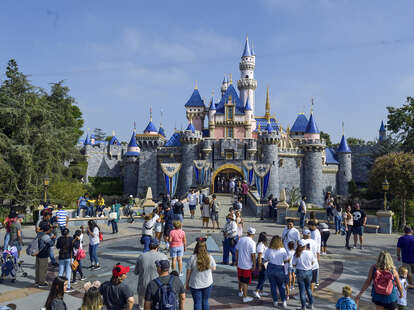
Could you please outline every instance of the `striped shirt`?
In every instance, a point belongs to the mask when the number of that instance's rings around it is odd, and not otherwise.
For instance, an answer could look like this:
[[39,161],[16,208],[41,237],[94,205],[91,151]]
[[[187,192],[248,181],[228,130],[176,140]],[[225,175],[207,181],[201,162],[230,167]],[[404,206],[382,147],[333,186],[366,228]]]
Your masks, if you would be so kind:
[[56,213],[57,222],[60,227],[66,227],[66,220],[68,216],[68,212],[65,210],[58,210]]

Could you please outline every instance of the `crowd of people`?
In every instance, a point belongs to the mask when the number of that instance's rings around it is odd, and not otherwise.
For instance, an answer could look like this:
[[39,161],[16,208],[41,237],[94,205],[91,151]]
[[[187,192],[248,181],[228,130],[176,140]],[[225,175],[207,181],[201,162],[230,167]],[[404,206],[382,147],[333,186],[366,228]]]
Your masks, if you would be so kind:
[[[221,207],[215,194],[208,196],[192,189],[185,197],[170,199],[166,196],[162,197],[153,212],[144,216],[140,241],[144,252],[138,257],[133,273],[138,276],[137,294],[139,299],[134,298],[135,291],[124,283],[131,268],[118,264],[113,267],[111,280],[101,283],[84,283],[84,295],[81,310],[109,309],[132,309],[135,302],[144,310],[156,309],[183,310],[186,290],[191,293],[195,310],[208,310],[213,284],[213,274],[217,266],[215,259],[208,251],[206,237],[197,238],[193,252],[186,263],[183,258],[188,246],[186,233],[183,228],[185,204],[189,205],[189,217],[194,220],[199,207],[202,228],[208,228],[211,220],[213,229],[221,229],[223,236],[222,264],[237,267],[238,289],[237,293],[244,304],[269,295],[264,288],[265,282],[269,282],[271,298],[275,307],[287,309],[291,299],[298,295],[301,307],[297,310],[314,309],[314,291],[319,285],[321,256],[328,255],[329,223],[335,225],[335,234],[345,234],[345,247],[350,250],[350,236],[354,234],[354,248],[363,249],[363,230],[368,217],[358,204],[346,206],[343,212],[328,192],[325,201],[328,223],[318,221],[314,212],[307,212],[306,197],[302,197],[298,211],[300,215],[297,229],[293,219],[288,219],[281,235],[271,235],[265,231],[257,234],[255,227],[248,227],[244,234],[242,214],[244,203],[243,194],[235,195],[235,201],[228,211],[224,228],[219,227],[219,211]],[[64,299],[64,294],[72,291],[72,284],[86,279],[83,270],[83,261],[86,257],[83,243],[84,235],[88,235],[89,270],[93,271],[101,269],[97,251],[102,238],[101,230],[96,221],[89,219],[86,227],[82,226],[71,235],[68,226],[68,213],[59,204],[55,216],[49,207],[41,212],[41,217],[35,225],[36,238],[27,250],[35,257],[35,285],[40,288],[50,287],[50,292],[45,304],[46,310],[67,309]],[[372,283],[372,301],[378,309],[407,309],[407,290],[414,285],[412,275],[414,271],[414,237],[410,226],[406,228],[397,245],[397,256],[403,265],[397,269],[389,252],[383,250],[368,272],[367,278],[355,300],[352,297],[352,289],[348,286],[343,286],[343,296],[336,302],[336,310],[356,309],[362,295]],[[4,240],[4,248],[15,246],[20,253],[23,245],[22,240],[21,223],[24,217],[11,212],[5,221],[6,232]],[[113,234],[118,232],[117,223],[120,217],[121,205],[117,201],[109,208],[108,221],[112,224]],[[46,281],[49,257],[53,265],[59,266],[58,275],[50,286]],[[269,205],[273,211],[272,216],[278,216],[274,206],[275,198],[269,197]],[[257,279],[252,296],[248,296],[253,277]],[[54,256],[54,246],[59,251],[58,263]],[[183,273],[185,262],[187,273]],[[83,203],[80,198],[80,211]],[[104,211],[97,208],[98,213]]]

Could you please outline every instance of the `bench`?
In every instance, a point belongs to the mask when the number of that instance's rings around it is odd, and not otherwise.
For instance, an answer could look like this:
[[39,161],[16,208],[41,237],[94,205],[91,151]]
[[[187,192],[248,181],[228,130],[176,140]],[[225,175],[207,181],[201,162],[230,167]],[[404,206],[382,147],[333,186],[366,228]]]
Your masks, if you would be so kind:
[[366,232],[368,229],[374,229],[376,234],[377,234],[380,227],[381,226],[377,225],[367,224],[365,227]]

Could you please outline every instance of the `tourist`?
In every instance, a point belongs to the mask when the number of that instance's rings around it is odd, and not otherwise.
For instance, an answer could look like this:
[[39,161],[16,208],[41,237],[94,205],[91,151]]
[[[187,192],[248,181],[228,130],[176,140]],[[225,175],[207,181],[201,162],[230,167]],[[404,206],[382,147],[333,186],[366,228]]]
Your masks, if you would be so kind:
[[99,245],[100,241],[100,231],[99,227],[94,220],[89,220],[88,223],[88,229],[87,233],[89,237],[89,253],[91,264],[91,266],[87,269],[96,270],[97,270],[101,268],[99,264],[99,260],[97,254],[97,249]]
[[302,198],[299,205],[298,209],[298,213],[300,221],[299,225],[301,229],[303,229],[305,224],[305,219],[307,211],[307,207],[305,202],[306,200],[306,196],[302,196]]
[[3,250],[8,250],[8,246],[10,241],[10,234],[11,226],[17,219],[17,215],[15,211],[13,210],[11,210],[8,215],[3,222],[4,228],[5,226],[6,232],[4,238],[4,243]]
[[116,199],[114,204],[112,204],[109,215],[109,221],[111,224],[112,230],[112,234],[116,234],[119,232],[118,227],[118,222],[120,219],[120,212],[121,206]]
[[273,194],[270,194],[267,199],[268,208],[269,212],[268,215],[269,213],[269,218],[273,218]]
[[311,239],[315,241],[316,244],[315,249],[313,252],[316,258],[316,261],[312,270],[313,274],[312,281],[312,293],[313,291],[315,286],[318,287],[319,283],[319,265],[318,263],[320,259],[320,257],[322,242],[321,234],[317,227],[315,223],[311,222],[308,222],[308,226],[311,233]]
[[285,249],[288,249],[288,243],[291,241],[293,241],[295,245],[295,249],[297,243],[300,239],[300,234],[298,230],[294,227],[294,223],[292,219],[288,219],[287,222],[287,224],[282,233],[282,238],[284,245]]
[[194,190],[195,189],[191,189],[189,195],[188,193],[187,199],[189,204],[189,208],[191,217],[191,219],[194,219],[195,212],[197,204],[197,195]]
[[406,310],[407,308],[407,295],[408,281],[407,283],[408,270],[406,267],[402,266],[401,266],[398,271],[399,272],[400,280],[402,288],[403,294],[398,296],[397,304],[398,306],[398,310]]
[[326,210],[326,214],[328,223],[331,222],[333,222],[333,217],[334,199],[331,195],[331,192],[327,192],[327,193],[325,197],[325,203],[324,203]]
[[89,198],[89,194],[87,193],[86,193],[78,199],[77,204],[77,215],[78,219],[80,215],[80,210],[84,209],[86,212],[85,217],[89,217],[92,216],[92,213],[89,206],[87,202]]
[[128,203],[124,208],[124,215],[129,217],[128,223],[134,223],[134,213],[133,208],[135,205],[135,200],[133,196],[134,195],[129,195]]
[[204,196],[202,202],[201,206],[202,222],[202,228],[208,228],[209,220],[211,215],[210,212],[210,201],[208,197],[209,196]]
[[127,273],[130,271],[130,267],[122,265],[118,263],[114,267],[112,271],[112,276],[110,281],[106,281],[99,287],[99,291],[103,298],[103,302],[107,310],[132,310],[135,302],[133,293],[131,290],[124,282],[127,277]]
[[303,239],[307,245],[307,249],[311,251],[313,254],[315,258],[313,262],[312,269],[312,276],[311,285],[312,293],[314,292],[314,288],[318,285],[319,279],[319,264],[320,246],[315,240],[311,238],[311,231],[306,229],[303,233]]
[[279,291],[280,299],[282,303],[281,306],[282,309],[287,309],[287,300],[285,283],[286,283],[285,267],[285,263],[289,263],[288,255],[284,246],[282,240],[279,236],[274,236],[270,242],[269,247],[266,251],[264,255],[264,260],[268,262],[267,271],[267,276],[269,280],[271,287],[271,291],[273,303],[276,308],[279,304],[278,303],[278,295],[277,291]]
[[298,308],[298,310],[306,310],[306,303],[307,297],[309,302],[307,309],[313,309],[313,297],[311,288],[312,274],[312,269],[315,259],[316,259],[311,251],[306,249],[307,244],[306,244],[305,240],[300,240],[298,243],[295,254],[293,257],[292,264],[296,269],[296,279],[299,287],[299,291],[301,304],[301,308]]
[[288,284],[286,288],[288,298],[290,295],[292,290],[293,292],[295,285],[295,274],[292,262],[294,254],[295,254],[295,243],[292,241],[291,240],[288,244],[288,249],[287,251],[289,262],[287,266],[288,280]]
[[233,204],[233,209],[236,211],[240,211],[238,212],[242,213],[243,205],[242,201],[242,197],[240,196],[238,197],[237,198]]
[[73,238],[69,236],[69,229],[65,228],[62,231],[62,235],[57,239],[56,248],[59,249],[59,276],[63,276],[65,273],[68,284],[66,292],[71,292],[71,280],[72,268],[71,268],[73,249]]
[[103,306],[103,300],[102,296],[99,291],[100,284],[100,282],[98,287],[95,286],[90,284],[90,282],[89,281],[89,285],[84,287],[85,288],[85,292],[83,297],[82,304],[80,310],[101,310]]
[[140,255],[137,260],[134,271],[135,274],[138,275],[138,283],[137,287],[138,301],[139,306],[142,310],[144,307],[145,291],[147,286],[149,282],[158,277],[157,269],[153,262],[163,260],[168,260],[165,254],[158,251],[160,243],[158,239],[152,238],[149,245],[150,250],[147,252]]
[[247,232],[247,236],[242,237],[236,244],[236,261],[238,274],[239,286],[239,291],[238,293],[239,297],[243,297],[243,303],[248,303],[254,299],[251,297],[247,296],[248,290],[248,286],[251,282],[252,276],[252,270],[256,270],[256,245],[253,239],[256,230],[250,226]]
[[69,219],[68,212],[69,211],[64,210],[62,205],[60,204],[58,204],[57,208],[56,217],[58,225],[61,231],[61,232],[67,227]]
[[96,216],[98,217],[102,217],[106,216],[104,214],[105,202],[103,197],[102,194],[98,194],[97,200],[96,203]]
[[[52,214],[52,209],[50,208],[46,208],[48,209],[44,209],[39,213],[41,214],[41,218],[37,221],[35,228],[35,232],[37,233],[40,231],[39,226],[39,224],[43,221],[49,223],[49,224],[51,228],[49,232],[50,239],[51,238],[54,242],[57,237],[58,232],[57,231],[57,224],[56,226],[52,226],[51,222]],[[50,246],[50,252],[49,256],[51,261],[52,266],[59,266],[54,256],[54,246]]]
[[230,194],[231,192],[234,196],[235,190],[235,183],[234,178],[231,178],[229,182],[229,188]]
[[48,264],[48,258],[50,254],[50,248],[54,243],[48,234],[50,230],[50,224],[47,222],[41,222],[39,225],[39,232],[37,233],[38,245],[38,253],[35,260],[35,286],[41,288],[48,287],[48,282],[47,284],[46,279]]
[[342,207],[341,209],[340,205],[337,205],[332,208],[332,212],[334,217],[335,227],[335,234],[340,234],[341,230],[342,222]]
[[160,221],[159,215],[155,213],[150,213],[152,214],[147,214],[144,216],[144,220],[142,228],[142,233],[141,242],[144,246],[143,252],[145,253],[146,252],[150,250],[150,242],[153,236],[153,232],[156,221]]
[[21,223],[22,223],[24,219],[24,215],[20,213],[17,217],[16,221],[13,222],[10,226],[10,240],[9,245],[13,247],[13,246],[17,248],[19,259],[20,257],[21,251],[23,244],[23,240]]
[[324,223],[320,223],[319,225],[320,229],[321,239],[321,255],[326,256],[327,254],[327,242],[330,236],[330,232],[328,224]]
[[240,211],[236,211],[235,213],[236,219],[237,229],[237,233],[240,239],[243,235],[243,219],[242,219]]
[[154,214],[155,213],[160,217],[158,221],[155,222],[154,229],[155,238],[159,240],[161,243],[162,234],[163,222],[162,207],[158,205],[154,210]]
[[67,278],[61,276],[57,276],[54,280],[50,289],[50,291],[47,299],[45,305],[45,309],[48,310],[65,310],[68,308],[67,307],[63,299],[65,294],[68,283],[69,282]]
[[78,265],[74,271],[72,267],[72,283],[76,283],[76,275],[78,272],[81,278],[79,279],[82,281],[86,279],[84,276],[82,269],[82,259],[80,259],[80,252],[83,251],[83,246],[81,238],[82,236],[82,231],[80,230],[76,230],[74,235],[73,236],[73,256],[78,263]]
[[316,214],[314,211],[311,211],[309,214],[309,221],[307,222],[312,221],[317,225],[319,224],[319,220],[317,219]]
[[357,204],[356,202],[354,211],[352,213],[353,217],[353,221],[352,232],[354,236],[354,248],[358,247],[357,246],[358,235],[359,237],[360,245],[360,249],[363,250],[363,237],[364,227],[366,226],[367,218],[365,212],[360,209],[360,206],[358,202]]
[[397,257],[398,261],[402,261],[403,266],[407,268],[408,272],[408,284],[413,285],[412,275],[414,272],[414,238],[412,229],[407,225],[404,229],[404,235],[399,238],[397,244]]
[[257,244],[256,245],[257,262],[256,267],[259,272],[258,281],[256,288],[256,289],[253,295],[257,298],[259,299],[263,296],[268,296],[268,293],[267,293],[263,291],[264,284],[266,280],[266,268],[264,262],[264,254],[266,251],[268,243],[267,236],[266,232],[261,232],[259,235]]
[[[403,288],[402,288],[398,273],[395,267],[390,253],[386,251],[381,251],[378,257],[376,264],[370,267],[367,278],[362,287],[361,290],[355,299],[358,304],[362,295],[369,286],[371,282],[373,282],[371,295],[372,297],[372,302],[378,307],[375,309],[388,309],[393,310],[397,309],[397,303],[398,297],[397,288],[399,292],[399,296],[403,296]],[[377,286],[378,282],[382,285]],[[389,292],[388,287],[392,288]]]
[[184,218],[184,204],[178,199],[174,202],[176,203],[171,202],[171,203],[173,207],[173,212],[175,215],[176,219],[177,219],[181,222],[183,222]]
[[271,201],[273,213],[273,218],[276,222],[277,221],[278,215],[278,211],[277,204],[278,206],[278,201],[277,197],[274,197]]
[[247,197],[249,189],[249,187],[246,181],[244,180],[243,179],[242,188],[242,194],[244,201],[244,205],[248,204],[247,203]]
[[174,221],[173,223],[174,229],[170,233],[169,237],[170,249],[170,255],[172,259],[172,270],[176,270],[176,263],[178,260],[178,268],[179,276],[182,276],[182,258],[186,249],[187,244],[185,231],[182,230],[182,225],[180,221]]
[[[164,309],[162,302],[160,298],[162,287],[168,286],[167,290],[171,296],[171,297],[175,297],[176,302],[178,305],[178,310],[184,310],[185,294],[185,290],[182,282],[177,276],[171,275],[169,273],[170,264],[168,260],[155,261],[157,269],[158,277],[149,283],[146,289],[145,296],[145,303],[144,310],[153,310]],[[177,305],[176,304],[174,308],[177,309]]]
[[212,199],[210,202],[210,211],[213,228],[214,230],[216,225],[218,230],[219,229],[219,210],[220,206],[219,204],[216,200],[216,195],[214,194],[212,195]]
[[357,310],[357,306],[355,302],[352,298],[352,290],[350,286],[346,285],[347,286],[344,286],[342,290],[343,296],[337,301],[336,306],[336,310]]
[[350,205],[349,204],[346,208],[344,216],[344,222],[346,237],[346,243],[345,247],[349,250],[351,250],[350,244],[349,243],[352,232],[353,222],[353,218]]
[[206,238],[198,238],[194,251],[187,264],[186,285],[186,290],[190,288],[194,303],[194,310],[209,310],[209,299],[212,288],[213,280],[212,271],[216,270],[216,264],[214,258],[207,252]]
[[223,241],[223,260],[222,264],[228,265],[229,263],[229,258],[231,252],[232,258],[232,266],[235,265],[236,259],[235,248],[239,238],[237,232],[237,225],[235,221],[235,219],[231,213],[227,215],[226,222],[226,223],[223,229],[224,240]]

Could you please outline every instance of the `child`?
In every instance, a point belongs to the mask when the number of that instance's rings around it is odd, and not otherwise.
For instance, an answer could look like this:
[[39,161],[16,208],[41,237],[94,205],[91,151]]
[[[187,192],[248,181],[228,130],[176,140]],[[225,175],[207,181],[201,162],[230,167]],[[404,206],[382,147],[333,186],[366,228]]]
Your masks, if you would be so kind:
[[287,270],[288,280],[288,284],[286,287],[286,291],[288,297],[290,295],[290,291],[294,289],[295,283],[295,275],[292,263],[292,260],[295,253],[295,243],[294,241],[290,241],[288,244],[288,257],[289,261]]
[[407,284],[408,269],[405,267],[400,267],[399,269],[399,273],[401,285],[403,289],[403,295],[398,297],[397,306],[398,304],[398,310],[404,310],[408,309],[407,306],[407,292],[408,282]]
[[352,294],[352,290],[350,286],[346,285],[347,286],[344,286],[342,291],[344,297],[342,297],[337,301],[336,308],[338,310],[357,310],[357,307],[355,301],[351,298]]

